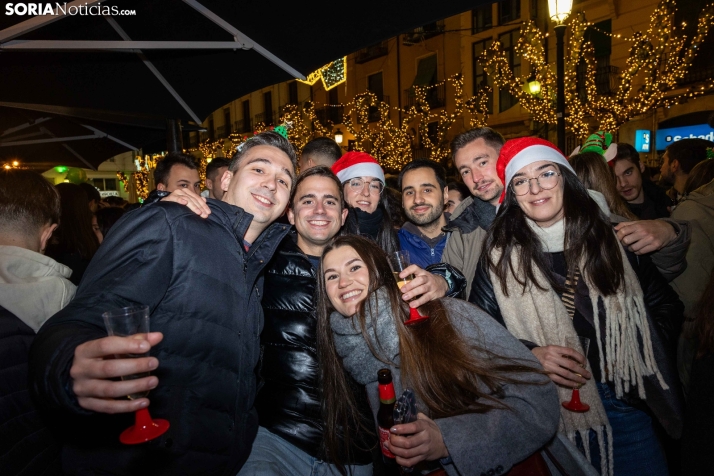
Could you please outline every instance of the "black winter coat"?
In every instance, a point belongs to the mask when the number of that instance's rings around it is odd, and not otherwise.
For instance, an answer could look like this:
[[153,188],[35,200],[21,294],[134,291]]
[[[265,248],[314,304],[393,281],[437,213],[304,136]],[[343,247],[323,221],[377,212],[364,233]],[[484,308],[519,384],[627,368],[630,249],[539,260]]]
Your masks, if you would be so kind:
[[28,390],[27,373],[27,363],[30,346],[35,337],[34,331],[8,310],[0,306],[0,476],[48,476],[61,474],[60,447],[56,440],[45,424],[40,414],[30,398]]
[[[263,320],[260,302],[263,284],[262,271],[289,227],[273,224],[259,236],[246,253],[242,240],[253,218],[240,208],[208,199],[212,214],[204,220],[182,205],[160,202],[131,212],[117,222],[89,266],[73,302],[43,325],[30,352],[31,389],[44,406],[72,423],[61,430],[71,439],[63,451],[64,469],[72,474],[235,475],[247,458],[258,427],[254,401],[256,393],[256,368],[259,358],[259,338]],[[165,339],[150,351],[160,362],[155,372],[160,384],[149,394],[151,416],[168,419],[171,426],[167,433],[149,443],[132,446],[119,444],[118,434],[134,422],[131,414],[107,415],[90,412],[79,407],[68,375],[76,345],[107,335],[101,316],[102,311],[144,303],[151,308],[151,331],[162,331]]]
[[[639,280],[647,312],[653,348],[658,367],[669,389],[665,391],[652,379],[646,377],[644,381],[647,398],[646,403],[670,435],[678,439],[682,431],[683,417],[683,399],[676,367],[676,346],[683,321],[684,306],[676,293],[668,284],[648,257],[626,252],[629,261]],[[490,276],[482,259],[478,264],[469,298],[469,302],[477,305],[505,326],[495,294]],[[575,298],[576,313],[573,321],[587,321],[592,329],[593,339],[595,336],[591,304],[587,287],[584,280],[580,280],[577,287]],[[594,371],[594,379],[600,372],[593,363],[592,355],[599,359],[596,345],[591,344],[588,358]],[[630,396],[625,396],[631,404],[638,405],[636,391],[632,391]],[[564,262],[563,252],[553,254],[552,260]],[[554,272],[557,280],[561,283],[565,284],[565,277]],[[531,349],[537,345],[530,342],[522,342]],[[599,312],[603,312],[601,302]]]
[[[262,381],[256,402],[260,425],[314,457],[324,460],[322,446],[324,423],[321,412],[320,385],[320,370],[317,351],[317,324],[315,304],[315,293],[317,285],[317,273],[308,258],[297,246],[293,234],[284,238],[265,272],[265,290],[262,301],[265,323],[261,337],[261,357],[260,376]],[[363,387],[354,383],[355,394],[367,422],[371,422],[372,416]],[[346,464],[368,464],[373,461],[370,453],[353,448],[350,460],[342,461]],[[362,447],[368,447],[378,441],[376,433],[362,436]]]

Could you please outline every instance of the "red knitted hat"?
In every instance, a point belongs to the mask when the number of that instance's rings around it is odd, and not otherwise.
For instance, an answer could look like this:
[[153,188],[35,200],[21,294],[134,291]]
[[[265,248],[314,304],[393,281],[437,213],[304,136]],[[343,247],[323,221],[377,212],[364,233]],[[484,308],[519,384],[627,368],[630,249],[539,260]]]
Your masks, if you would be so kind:
[[382,169],[376,159],[364,152],[352,151],[345,154],[333,164],[331,168],[340,181],[344,182],[356,177],[375,177],[385,185],[385,177]]
[[504,188],[499,203],[503,203],[508,185],[515,174],[522,168],[534,162],[545,160],[558,164],[561,168],[565,168],[574,174],[576,174],[565,157],[556,146],[546,140],[534,137],[525,137],[507,141],[501,149],[496,167],[498,175],[504,185]]

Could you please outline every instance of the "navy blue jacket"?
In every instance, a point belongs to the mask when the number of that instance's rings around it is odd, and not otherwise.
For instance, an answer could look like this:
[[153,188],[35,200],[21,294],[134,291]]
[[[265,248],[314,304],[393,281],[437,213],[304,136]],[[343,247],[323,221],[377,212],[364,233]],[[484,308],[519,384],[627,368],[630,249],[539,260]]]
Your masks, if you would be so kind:
[[430,247],[421,237],[413,233],[403,227],[398,231],[398,236],[401,250],[409,251],[411,263],[419,266],[424,269],[430,265],[441,263],[442,254],[446,244],[448,234],[445,233],[441,239],[434,248]]
[[[242,240],[253,218],[240,208],[208,199],[212,214],[204,220],[182,204],[159,202],[131,212],[115,224],[89,266],[73,301],[43,325],[30,351],[30,384],[39,404],[72,424],[61,429],[70,440],[63,450],[63,467],[69,474],[235,475],[247,458],[259,424],[254,405],[263,316],[261,305],[264,267],[289,229],[287,225],[273,224],[259,236],[246,253]],[[155,373],[160,383],[149,395],[152,416],[169,420],[171,427],[164,435],[143,445],[127,446],[119,443],[118,434],[134,422],[131,414],[106,415],[87,411],[78,406],[69,375],[75,348],[83,342],[107,336],[101,314],[107,310],[141,304],[150,306],[152,331],[162,331],[165,339],[150,351],[160,361]]]

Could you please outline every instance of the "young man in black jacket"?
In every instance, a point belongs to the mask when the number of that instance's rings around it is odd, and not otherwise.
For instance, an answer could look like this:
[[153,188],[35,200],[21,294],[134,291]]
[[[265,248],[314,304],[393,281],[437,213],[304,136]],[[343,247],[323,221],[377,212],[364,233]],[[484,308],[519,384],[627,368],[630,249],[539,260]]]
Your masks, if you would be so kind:
[[[247,458],[258,427],[254,402],[257,385],[255,371],[259,356],[259,338],[263,317],[260,301],[263,287],[263,268],[288,230],[287,225],[271,224],[285,211],[294,180],[295,152],[287,140],[273,132],[266,132],[249,139],[235,156],[221,184],[225,193],[222,201],[208,200],[210,215],[205,219],[175,203],[158,202],[124,216],[96,254],[74,301],[42,326],[30,352],[30,375],[32,390],[39,403],[62,420],[61,432],[68,440],[63,453],[63,467],[68,474],[182,474],[236,475]],[[151,331],[145,339],[107,337],[101,315],[106,310],[144,304],[151,308]],[[150,404],[147,398],[128,400],[123,396],[150,390],[152,416],[169,420],[171,427],[163,436],[144,444],[128,446],[118,443],[119,432],[133,423],[133,412]],[[120,382],[119,377],[151,372],[150,376]],[[116,355],[149,353],[150,357],[114,359]]]
[[[259,370],[262,383],[256,402],[260,426],[251,454],[239,475],[269,474],[282,475],[302,475],[338,473],[324,453],[322,443],[324,428],[320,396],[320,366],[317,351],[317,322],[314,298],[320,257],[325,246],[337,235],[344,223],[348,212],[344,205],[341,184],[328,167],[316,166],[299,175],[292,195],[287,217],[296,231],[284,238],[266,269],[265,290],[262,300],[265,318],[265,323],[261,337],[261,362]],[[350,465],[353,475],[372,475],[372,458],[370,452],[355,447],[346,464]],[[355,383],[355,394],[362,397],[366,424],[371,425],[372,416],[362,387]],[[375,434],[361,435],[362,447],[367,448],[378,440]]]

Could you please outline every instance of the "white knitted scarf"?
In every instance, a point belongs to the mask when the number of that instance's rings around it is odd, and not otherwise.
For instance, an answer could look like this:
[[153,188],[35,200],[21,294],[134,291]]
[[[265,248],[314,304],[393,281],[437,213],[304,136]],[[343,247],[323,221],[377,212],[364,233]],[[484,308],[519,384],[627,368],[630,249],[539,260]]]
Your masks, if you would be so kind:
[[[616,395],[619,399],[635,385],[641,399],[645,399],[643,376],[655,374],[664,389],[667,387],[657,367],[653,352],[642,291],[637,276],[629,263],[623,248],[618,242],[624,268],[624,278],[615,295],[600,296],[584,267],[584,258],[580,265],[582,278],[587,286],[592,305],[600,364],[601,383],[606,383],[606,379],[614,383]],[[538,268],[534,266],[534,273],[537,280],[545,290],[538,289],[533,283],[528,283],[525,292],[511,272],[506,281],[509,297],[503,294],[498,278],[491,271],[490,276],[503,319],[510,332],[518,338],[530,341],[540,346],[553,345],[564,346],[568,337],[575,338],[576,334],[571,318],[557,293],[549,286],[548,281]],[[581,435],[586,456],[590,459],[588,429],[596,432],[600,449],[602,475],[613,474],[612,444],[605,445],[604,437],[612,441],[611,428],[594,382],[589,382],[580,389],[582,401],[590,405],[590,411],[583,413],[573,413],[561,407],[560,431],[575,443],[576,433]],[[533,222],[527,219],[531,228],[539,238],[544,249],[552,253],[564,250],[564,219],[548,228],[541,228]],[[558,387],[561,401],[568,401],[573,391],[569,388]],[[510,258],[514,272],[522,273],[518,256],[514,252]],[[601,329],[598,306],[601,299],[605,311],[604,322],[605,328]],[[495,263],[500,259],[501,250],[494,250],[492,258]]]

